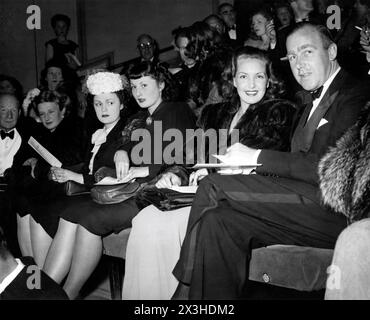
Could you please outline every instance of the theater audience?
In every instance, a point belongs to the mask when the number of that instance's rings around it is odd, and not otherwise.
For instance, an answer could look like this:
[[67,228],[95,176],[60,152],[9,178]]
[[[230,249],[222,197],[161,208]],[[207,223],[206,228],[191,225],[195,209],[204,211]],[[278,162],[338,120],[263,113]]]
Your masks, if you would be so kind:
[[[281,99],[283,88],[282,84],[276,77],[272,69],[272,65],[266,53],[258,49],[250,48],[241,48],[236,51],[232,58],[232,69],[228,75],[230,81],[235,87],[230,101],[205,107],[199,121],[202,130],[223,129],[227,131],[226,139],[229,147],[232,142],[232,130],[238,130],[240,142],[251,147],[272,149],[284,151],[288,149],[289,141],[289,134],[295,108],[291,102]],[[185,235],[187,222],[189,215],[190,207],[164,212],[153,206],[149,206],[141,211],[133,220],[133,224],[128,243],[126,254],[126,262],[123,295],[123,299],[170,299],[176,289],[177,281],[172,274],[172,270],[179,256],[182,241]],[[174,185],[184,185],[187,181],[186,173],[179,175],[174,173],[172,168],[155,184],[160,188],[168,188]],[[190,181],[194,184],[208,173],[205,169],[201,169],[190,175]],[[220,150],[223,141],[211,141],[216,150]],[[211,161],[211,155],[207,154],[206,158],[207,162]]]
[[[186,128],[194,128],[194,117],[187,105],[183,103],[174,103],[170,100],[172,96],[170,75],[167,70],[160,65],[154,65],[147,62],[141,62],[133,67],[129,72],[132,93],[142,110],[127,121],[127,126],[116,133],[122,136],[119,141],[120,145],[111,145],[111,154],[105,156],[107,163],[94,163],[94,165],[113,167],[115,162],[117,177],[128,181],[134,179],[141,183],[150,181],[160,172],[164,159],[159,164],[153,161],[156,148],[154,126],[156,120],[161,123],[163,132],[171,128],[177,128],[184,137]],[[134,200],[130,199],[120,203],[107,205],[101,205],[92,201],[91,196],[87,195],[72,202],[68,201],[61,204],[57,217],[54,221],[58,221],[60,216],[59,226],[53,228],[42,222],[40,232],[54,238],[49,250],[44,250],[47,255],[43,270],[59,283],[67,276],[64,288],[70,298],[76,298],[82,286],[94,270],[102,255],[102,236],[131,227],[131,220],[139,211]],[[94,96],[94,105],[97,113],[105,123],[110,124],[114,120],[113,115],[117,120],[119,105],[116,100],[112,106],[106,106],[107,100],[116,97],[115,90],[117,86],[107,87],[102,77],[88,81],[87,85],[89,90]],[[139,143],[131,140],[131,133],[141,129],[147,129],[150,134],[150,164],[143,163],[142,158],[131,149]],[[112,115],[106,120],[99,112]],[[162,151],[170,143],[163,141]],[[62,178],[61,182],[73,178],[67,176]],[[54,209],[49,210],[54,215],[57,210]],[[82,177],[76,178],[79,182],[83,182]],[[100,93],[103,90],[113,90],[106,92]],[[64,176],[64,171],[59,174]]]
[[[40,216],[47,215],[47,209],[55,200],[64,195],[64,186],[52,181],[53,169],[38,153],[34,152],[22,165],[30,167],[29,173],[24,176],[18,176],[16,191],[14,195],[14,207],[17,213],[18,235],[18,240],[21,251],[24,256],[33,256],[37,264],[42,267],[42,259],[37,254],[38,251],[36,247],[38,243],[31,235],[31,222],[34,218],[37,222]],[[84,156],[84,145],[81,128],[71,116],[67,116],[67,111],[70,106],[71,100],[66,94],[55,91],[50,91],[46,90],[39,93],[34,99],[33,103],[36,113],[41,120],[43,127],[38,133],[33,135],[36,140],[62,163],[63,168],[68,168],[81,163]]]
[[308,100],[302,101],[298,123],[291,140],[291,151],[285,152],[251,148],[235,143],[225,155],[226,159],[238,157],[250,162],[263,164],[256,169],[257,175],[241,175],[231,176],[209,175],[201,181],[190,213],[187,234],[182,245],[180,258],[173,272],[180,283],[174,298],[207,299],[231,299],[240,298],[245,289],[252,249],[273,244],[280,244],[309,246],[321,248],[334,248],[335,242],[340,232],[348,225],[345,218],[322,207],[318,192],[317,166],[320,159],[328,150],[356,120],[368,97],[367,89],[348,75],[339,65],[336,59],[337,49],[326,27],[304,23],[297,26],[287,38],[287,48],[291,69],[296,79],[305,90],[313,92],[322,87],[315,96],[307,95]]
[[[86,91],[76,71],[81,66],[78,44],[68,39],[71,19],[63,14],[53,15],[51,22],[56,38],[45,42],[45,67],[42,71],[40,85],[28,91],[24,98],[21,82],[11,76],[0,74],[0,226],[0,295],[1,299],[75,299],[99,262],[102,254],[102,237],[132,227],[127,249],[123,299],[231,299],[244,297],[251,249],[273,244],[282,244],[332,248],[336,242],[333,266],[341,269],[340,289],[327,287],[325,299],[367,299],[369,282],[364,274],[369,262],[366,245],[369,221],[367,156],[368,108],[357,118],[370,95],[366,87],[370,59],[370,0],[356,0],[347,10],[342,0],[288,0],[261,7],[250,16],[251,33],[246,41],[240,37],[234,6],[229,3],[220,3],[215,14],[172,32],[175,48],[182,63],[168,72],[168,64],[160,62],[158,42],[146,32],[137,37],[138,59],[121,71],[129,78],[103,70],[88,72]],[[261,163],[248,175],[250,170],[208,171],[203,169],[192,172],[184,163],[164,164],[163,154],[170,141],[163,141],[160,151],[154,141],[154,125],[159,120],[163,131],[176,128],[186,137],[185,130],[198,127],[204,130],[225,130],[227,138],[215,141],[219,150],[226,150],[225,159],[240,158],[249,163]],[[93,202],[90,195],[67,196],[64,189],[72,182],[88,192],[101,177],[100,168],[122,181],[136,180],[143,187],[163,189],[178,185],[200,185],[192,206],[164,212],[153,205],[143,208],[133,198],[114,205],[101,205]],[[132,140],[131,133],[150,132],[150,157],[162,153],[161,163],[141,163],[134,153],[140,142]],[[342,21],[340,30],[328,30],[313,23],[326,24],[326,7],[331,4],[341,5]],[[62,167],[52,167],[26,144],[31,135],[62,162]],[[31,268],[41,277],[41,289],[30,289],[27,285]],[[210,154],[201,155],[190,150],[203,161],[211,161]],[[30,256],[35,259],[14,259],[19,249],[24,257]],[[233,140],[238,131],[240,144]],[[363,79],[361,84],[353,76]],[[297,104],[284,99],[297,100]],[[57,284],[63,284],[65,292]]]

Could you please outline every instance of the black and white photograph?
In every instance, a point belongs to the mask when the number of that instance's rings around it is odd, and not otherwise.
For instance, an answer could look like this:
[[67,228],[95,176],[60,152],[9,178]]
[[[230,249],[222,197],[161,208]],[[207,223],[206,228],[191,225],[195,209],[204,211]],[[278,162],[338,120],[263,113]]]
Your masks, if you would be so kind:
[[236,318],[254,301],[285,301],[370,300],[370,0],[0,0],[0,301],[99,301],[119,300],[125,315],[141,319],[178,318],[184,316]]

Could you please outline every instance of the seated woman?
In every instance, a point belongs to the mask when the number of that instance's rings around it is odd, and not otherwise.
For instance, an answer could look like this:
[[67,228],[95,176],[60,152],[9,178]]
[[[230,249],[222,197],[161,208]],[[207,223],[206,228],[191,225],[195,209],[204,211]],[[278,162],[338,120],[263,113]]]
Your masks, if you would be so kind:
[[[99,141],[99,132],[103,135],[106,131],[99,130],[92,138],[92,144],[96,147],[93,151],[94,161],[91,161],[92,157],[91,152],[92,147],[89,148],[89,153],[79,158],[77,163],[81,163],[85,156],[85,164],[79,173],[65,169],[67,165],[76,164],[76,162],[68,163],[67,159],[67,155],[74,157],[80,154],[82,149],[79,145],[84,144],[75,132],[81,129],[77,126],[71,127],[63,125],[65,121],[63,117],[67,110],[63,108],[62,100],[52,99],[55,93],[49,91],[42,93],[34,100],[41,119],[50,130],[54,132],[49,135],[57,138],[40,139],[40,142],[63,163],[62,168],[52,167],[49,173],[50,165],[47,171],[48,178],[52,180],[47,182],[46,187],[54,185],[56,190],[65,187],[60,183],[70,180],[78,182],[84,182],[87,186],[91,186],[94,182],[93,173],[102,166],[107,165],[113,165],[113,161],[111,158],[116,150],[123,126],[123,120],[120,121],[120,114],[124,104],[127,94],[124,93],[122,80],[119,75],[108,73],[104,78],[105,72],[102,77],[111,85],[114,84],[117,92],[114,96],[117,110],[115,114],[106,112],[106,116],[98,115],[99,119],[106,124],[106,128],[109,133],[106,144],[101,138]],[[63,191],[62,195],[59,193],[57,197],[53,197],[52,201],[45,201],[41,194],[39,195],[38,206],[30,212],[27,207],[20,211],[22,208],[18,210],[20,218],[26,216],[27,219],[19,219],[19,240],[21,248],[27,248],[21,253],[31,255],[34,257],[37,264],[42,268],[48,248],[52,240],[50,236],[38,232],[39,227],[38,222],[42,222],[52,228],[53,223],[56,230],[57,226],[49,213],[50,207],[56,210],[64,208],[63,202],[72,201],[70,197],[65,196]],[[73,147],[76,138],[78,142],[78,148]],[[27,220],[31,221],[31,236],[29,233],[29,223]],[[58,133],[60,128],[65,129]],[[60,206],[55,204],[60,202]],[[57,122],[60,126],[56,127]]]
[[[55,91],[46,90],[41,92],[34,99],[33,104],[35,112],[42,122],[42,127],[33,131],[33,137],[59,160],[64,168],[81,163],[83,158],[83,149],[82,132],[75,122],[73,118],[66,116],[71,100],[66,94]],[[48,203],[52,202],[63,194],[63,188],[56,182],[49,180],[50,169],[50,165],[37,153],[32,150],[28,159],[22,166],[31,166],[30,173],[25,176],[18,176],[17,194],[14,202],[17,213],[18,229],[18,239],[21,251],[24,256],[33,256],[33,252],[30,235],[30,215],[42,211]]]
[[[107,162],[98,164],[112,167],[114,160],[118,178],[128,180],[135,179],[141,183],[148,182],[158,175],[162,167],[162,163],[166,161],[163,152],[172,141],[162,141],[162,134],[169,129],[177,129],[183,138],[187,129],[193,129],[195,125],[195,119],[189,107],[184,103],[171,103],[171,76],[167,70],[160,65],[155,65],[148,62],[140,62],[129,71],[132,94],[142,110],[128,121],[121,134],[120,145],[110,146],[112,154],[104,155]],[[40,220],[39,234],[43,234],[46,238],[55,237],[51,245],[43,249],[43,254],[46,258],[44,266],[44,271],[60,284],[67,275],[64,288],[70,298],[76,298],[82,286],[89,277],[97,265],[102,255],[102,237],[114,232],[118,233],[123,229],[131,227],[131,220],[139,211],[134,200],[130,199],[120,203],[107,205],[101,205],[93,202],[89,195],[80,197],[62,204],[64,209],[56,213],[54,208],[50,208],[49,212],[57,223],[55,228]],[[111,124],[111,120],[118,120],[120,106],[115,93],[108,90],[104,76],[96,79],[90,77],[87,83],[88,90],[94,95],[94,106],[99,118],[102,122]],[[58,181],[62,182],[71,179],[81,183],[85,181],[81,175],[76,176],[65,170],[56,169],[55,173]],[[141,142],[134,139],[132,135],[141,134],[145,141]],[[151,158],[145,160],[140,152]],[[161,126],[161,132],[156,131],[157,126]]]
[[[231,133],[239,130],[239,141],[249,146],[279,150],[287,150],[289,143],[289,134],[295,107],[291,102],[278,98],[283,94],[282,83],[277,80],[272,69],[272,65],[266,53],[258,49],[245,47],[237,50],[232,57],[232,66],[229,77],[234,86],[234,93],[230,101],[214,105],[208,105],[203,111],[200,120],[200,127],[205,130],[210,129],[227,129],[229,146]],[[125,277],[123,287],[123,299],[170,299],[179,283],[171,273],[179,257],[181,245],[185,235],[190,207],[167,212],[163,212],[153,206],[148,206],[139,213],[132,221],[132,228],[127,246],[126,257]],[[167,188],[176,185],[184,184],[180,177],[172,172],[166,172],[156,184],[159,188]],[[197,180],[208,173],[203,169],[193,172],[189,180],[196,184]]]
[[251,33],[247,40],[245,41],[244,45],[254,47],[267,51],[275,49],[277,42],[276,37],[276,33],[272,16],[267,10],[261,9],[253,14],[251,20]]
[[66,71],[66,69],[58,60],[51,59],[46,63],[45,68],[41,72],[40,79],[40,85],[36,88],[34,88],[28,91],[22,105],[24,115],[34,118],[36,121],[41,122],[35,113],[35,109],[30,107],[33,100],[40,92],[45,90],[54,91],[54,90],[63,91],[68,95],[71,100],[71,103],[68,112],[76,116],[78,108],[77,102],[76,89],[76,85]]

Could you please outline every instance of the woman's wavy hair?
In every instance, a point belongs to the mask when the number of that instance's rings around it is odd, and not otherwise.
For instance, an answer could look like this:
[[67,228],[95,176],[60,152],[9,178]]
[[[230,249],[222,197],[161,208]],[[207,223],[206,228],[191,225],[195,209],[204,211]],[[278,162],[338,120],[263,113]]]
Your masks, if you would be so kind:
[[264,96],[263,100],[275,99],[284,96],[285,92],[285,87],[283,81],[276,76],[273,69],[271,60],[266,52],[257,48],[245,46],[240,48],[236,50],[232,56],[231,60],[224,70],[223,75],[223,87],[224,97],[229,97],[233,104],[239,107],[240,99],[237,91],[233,84],[233,79],[236,75],[237,71],[237,65],[238,59],[243,58],[253,58],[258,59],[264,62],[266,66],[266,73],[268,80],[269,85]]
[[56,103],[59,107],[60,111],[61,110],[65,109],[67,115],[69,113],[72,106],[72,101],[70,97],[64,92],[61,90],[59,91],[58,89],[53,91],[47,90],[41,91],[39,95],[32,100],[32,106],[37,115],[39,115],[38,109],[37,106],[42,103],[47,102],[52,102]]
[[189,27],[189,37],[187,37],[189,41],[188,45],[187,45],[185,54],[190,58],[201,62],[205,60],[213,53],[215,44],[214,39],[215,39],[215,35],[213,31],[208,24],[202,21],[198,21]]
[[270,8],[266,7],[263,7],[258,10],[253,12],[250,17],[249,19],[250,33],[249,37],[255,40],[260,39],[260,37],[256,35],[252,27],[253,19],[254,16],[258,14],[262,15],[264,17],[269,21],[273,20],[273,13]]
[[172,74],[169,72],[167,67],[160,63],[155,63],[146,61],[142,61],[129,68],[128,73],[128,80],[134,80],[139,79],[142,77],[149,76],[156,80],[159,83],[164,83],[164,88],[162,92],[162,99],[165,101],[171,101],[175,100],[177,93]]

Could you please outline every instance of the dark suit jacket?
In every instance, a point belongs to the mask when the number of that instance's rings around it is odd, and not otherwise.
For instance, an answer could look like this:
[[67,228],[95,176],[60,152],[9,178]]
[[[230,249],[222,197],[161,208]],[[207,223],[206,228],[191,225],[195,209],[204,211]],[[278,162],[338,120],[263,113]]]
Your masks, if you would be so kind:
[[[321,101],[316,111],[322,114],[320,118],[325,119],[327,123],[319,127],[313,128],[313,136],[306,142],[305,151],[297,152],[283,152],[268,150],[262,150],[257,161],[263,165],[256,170],[261,174],[272,174],[284,178],[294,184],[298,184],[299,181],[304,182],[302,186],[306,183],[312,184],[316,186],[318,183],[318,175],[317,171],[319,159],[328,151],[329,146],[334,146],[336,141],[343,135],[347,128],[354,124],[361,110],[370,96],[367,88],[358,82],[342,69],[334,79]],[[301,120],[309,114],[308,106],[303,106],[306,108],[303,112]]]
[[[0,295],[0,300],[68,300],[68,296],[58,284],[45,273],[36,266],[32,259],[23,258],[21,259],[25,266],[23,269],[18,275]],[[36,284],[36,275],[40,275],[40,287],[31,289],[26,286],[30,283],[34,285]]]

